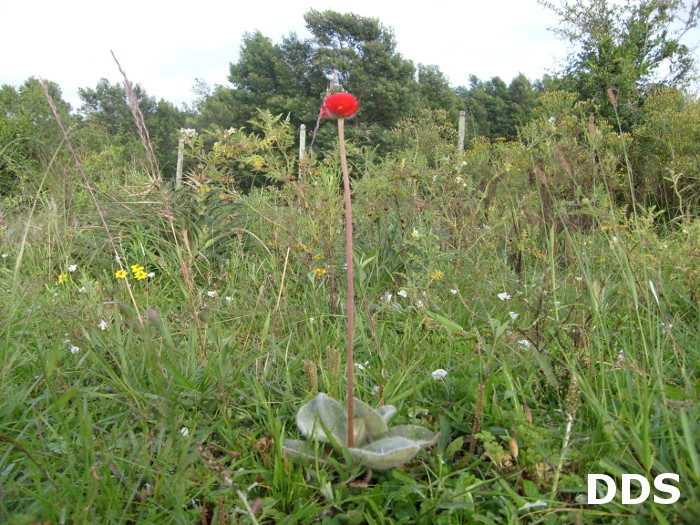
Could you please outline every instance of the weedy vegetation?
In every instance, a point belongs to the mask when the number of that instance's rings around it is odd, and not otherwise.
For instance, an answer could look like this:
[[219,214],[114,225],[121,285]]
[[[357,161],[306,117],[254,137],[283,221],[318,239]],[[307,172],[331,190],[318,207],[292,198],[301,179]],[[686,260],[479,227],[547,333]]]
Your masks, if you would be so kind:
[[[345,363],[348,312],[342,182],[339,150],[317,151],[300,166],[296,163],[294,130],[286,119],[261,111],[249,128],[186,134],[187,182],[175,190],[152,163],[141,169],[83,163],[68,131],[45,161],[33,165],[26,191],[1,201],[0,249],[0,523],[420,523],[694,523],[700,515],[700,329],[700,228],[697,179],[697,100],[672,108],[662,102],[679,94],[661,89],[647,106],[646,125],[624,134],[565,92],[547,92],[539,102],[539,116],[520,128],[519,141],[474,139],[460,155],[445,128],[414,116],[393,130],[395,142],[406,145],[385,157],[347,140],[353,194],[354,362]],[[665,471],[679,474],[680,501],[673,503],[586,505],[586,475],[635,473],[650,479]],[[339,402],[345,401],[347,364],[354,369],[355,412],[369,425],[355,452],[344,446],[347,413]],[[419,445],[395,462],[378,462],[373,445],[388,432]],[[240,175],[267,181],[241,192],[235,182]],[[346,423],[332,429],[314,411],[327,411]],[[631,160],[642,164],[648,172],[632,170]],[[302,438],[322,436],[332,444]]]

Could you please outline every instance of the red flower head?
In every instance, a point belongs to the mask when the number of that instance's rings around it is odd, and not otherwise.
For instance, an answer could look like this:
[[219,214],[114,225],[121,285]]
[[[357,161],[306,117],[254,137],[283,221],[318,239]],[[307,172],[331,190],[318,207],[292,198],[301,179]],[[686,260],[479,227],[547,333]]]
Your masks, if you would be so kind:
[[321,107],[321,117],[327,119],[336,119],[352,117],[359,109],[359,104],[355,96],[349,93],[341,92],[334,93],[326,97],[322,106]]

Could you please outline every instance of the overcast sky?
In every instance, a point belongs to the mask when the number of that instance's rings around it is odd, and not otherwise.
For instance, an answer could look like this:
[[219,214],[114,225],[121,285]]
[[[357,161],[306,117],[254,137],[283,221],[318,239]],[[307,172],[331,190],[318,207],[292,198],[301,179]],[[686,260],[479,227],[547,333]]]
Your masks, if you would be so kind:
[[21,85],[29,76],[39,76],[58,83],[67,101],[79,106],[78,87],[95,87],[101,77],[117,83],[121,79],[109,51],[114,52],[131,80],[142,85],[149,95],[178,104],[192,102],[195,79],[202,79],[211,85],[227,83],[229,63],[237,61],[243,33],[258,30],[276,42],[293,31],[302,36],[307,35],[302,15],[310,9],[330,9],[378,18],[383,25],[394,29],[398,52],[415,63],[437,65],[454,86],[467,85],[471,73],[485,80],[498,75],[507,82],[520,72],[535,80],[557,65],[566,54],[566,45],[547,29],[557,25],[557,17],[533,0],[445,1],[441,0],[405,1],[358,0],[343,2],[324,0],[244,0],[168,0],[124,0],[105,2],[98,0],[0,0],[0,84]]

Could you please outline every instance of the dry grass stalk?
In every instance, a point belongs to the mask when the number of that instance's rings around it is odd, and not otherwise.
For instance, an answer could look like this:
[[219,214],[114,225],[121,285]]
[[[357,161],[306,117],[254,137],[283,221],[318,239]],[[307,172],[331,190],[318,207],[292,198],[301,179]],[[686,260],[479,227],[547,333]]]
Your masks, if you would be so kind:
[[[115,243],[91,184],[83,168],[82,162],[72,143],[50,93],[47,84],[41,77],[39,81],[47,100],[66,142],[66,144],[74,160],[97,211],[110,243],[115,260],[119,266],[120,270],[125,270]],[[144,322],[139,310],[129,281],[125,279],[128,293],[135,310],[140,325],[144,327]]]
[[[140,139],[145,150],[151,171],[151,177],[161,190],[166,217],[174,240],[179,261],[188,294],[188,298],[197,333],[198,341],[202,354],[203,359],[207,360],[207,352],[202,333],[200,320],[195,307],[193,289],[189,270],[182,255],[174,223],[172,210],[167,195],[164,191],[162,179],[144,118],[139,106],[139,101],[132,89],[132,85],[113,52],[111,53],[124,80],[124,88]],[[182,234],[186,243],[186,233]]]
[[162,183],[162,179],[153,147],[150,138],[143,114],[140,108],[138,99],[133,90],[131,82],[128,79],[113,51],[110,51],[124,80],[123,84],[133,118],[136,125],[138,134],[145,151],[150,170],[152,180],[158,183]]

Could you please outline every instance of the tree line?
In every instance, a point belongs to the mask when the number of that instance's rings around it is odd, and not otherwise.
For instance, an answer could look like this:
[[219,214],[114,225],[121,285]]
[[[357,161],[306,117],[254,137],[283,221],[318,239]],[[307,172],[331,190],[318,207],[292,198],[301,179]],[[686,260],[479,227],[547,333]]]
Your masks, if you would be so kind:
[[[223,129],[245,127],[261,108],[286,117],[294,126],[314,124],[330,79],[335,77],[335,87],[356,94],[363,108],[348,128],[349,137],[359,145],[378,146],[382,152],[392,151],[391,131],[405,119],[430,112],[440,112],[445,120],[456,123],[459,111],[467,112],[466,138],[518,140],[519,129],[536,116],[540,94],[561,89],[593,103],[594,111],[625,132],[642,124],[644,100],[662,85],[683,88],[693,75],[692,51],[684,42],[687,32],[696,26],[700,0],[640,0],[621,5],[605,0],[563,0],[556,5],[541,0],[542,4],[560,16],[559,34],[574,47],[560,72],[533,81],[520,73],[508,83],[497,76],[486,81],[470,75],[467,85],[453,87],[436,65],[415,64],[397,52],[394,32],[378,20],[349,13],[312,10],[303,15],[310,37],[288,34],[278,42],[259,32],[245,33],[238,60],[230,65],[228,84],[212,86],[196,80],[197,100],[190,106],[178,107],[167,101],[154,99],[140,84],[134,87],[164,176],[174,174],[177,138],[180,128]],[[0,194],[12,194],[22,177],[46,164],[61,139],[37,80],[31,77],[20,87],[5,85],[0,89]],[[62,99],[59,85],[50,82],[50,88],[66,121],[70,123],[74,139],[95,163],[134,165],[142,155],[123,86],[101,79],[95,87],[78,90],[82,105],[75,111]],[[332,144],[333,134],[322,127],[317,138],[318,145]]]

